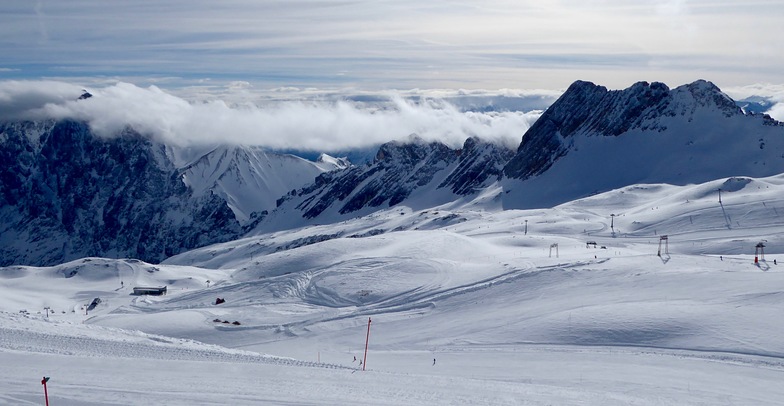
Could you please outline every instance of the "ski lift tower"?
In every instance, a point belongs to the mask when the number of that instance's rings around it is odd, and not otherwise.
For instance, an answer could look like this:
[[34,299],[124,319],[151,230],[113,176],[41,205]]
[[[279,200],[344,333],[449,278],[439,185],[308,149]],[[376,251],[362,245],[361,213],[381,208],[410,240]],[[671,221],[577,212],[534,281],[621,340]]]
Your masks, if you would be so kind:
[[763,242],[759,242],[755,247],[755,254],[754,263],[757,264],[760,260],[764,261],[764,250],[765,244],[764,246]]
[[611,219],[611,235],[614,239],[616,237],[616,233],[614,227],[614,218],[620,215],[613,213],[611,215],[610,213]]
[[668,237],[667,235],[664,235],[660,236],[659,244],[657,256],[661,257],[662,253],[662,242],[664,242],[665,252],[666,255],[669,255],[668,248]]

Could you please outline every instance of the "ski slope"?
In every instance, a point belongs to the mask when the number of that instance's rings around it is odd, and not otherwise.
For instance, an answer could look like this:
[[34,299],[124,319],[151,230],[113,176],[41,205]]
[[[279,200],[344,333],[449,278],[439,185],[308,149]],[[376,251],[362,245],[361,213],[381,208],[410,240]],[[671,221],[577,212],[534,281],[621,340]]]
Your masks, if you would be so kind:
[[[784,332],[780,319],[784,306],[784,264],[777,263],[784,247],[784,176],[765,178],[728,178],[697,185],[635,185],[546,209],[500,211],[494,195],[417,212],[403,205],[344,222],[257,235],[184,253],[156,266],[137,261],[87,258],[49,268],[13,267],[0,268],[0,404],[42,404],[41,376],[50,376],[49,395],[53,405],[158,404],[351,404],[430,405],[435,404],[508,405],[770,405],[783,404]],[[133,296],[133,286],[168,286],[166,296]],[[361,370],[369,318],[371,325],[366,371]],[[764,242],[765,258],[754,264],[755,244]],[[98,296],[102,301],[85,315],[85,306]]]

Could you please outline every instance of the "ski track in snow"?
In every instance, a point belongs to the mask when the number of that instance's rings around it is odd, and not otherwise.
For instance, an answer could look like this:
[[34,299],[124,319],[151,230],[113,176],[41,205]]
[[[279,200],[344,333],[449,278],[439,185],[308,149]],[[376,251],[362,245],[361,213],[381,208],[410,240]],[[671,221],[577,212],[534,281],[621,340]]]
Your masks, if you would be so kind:
[[[250,363],[261,363],[313,367],[347,369],[341,366],[302,361],[286,358],[270,356],[248,351],[232,350],[222,347],[204,344],[193,341],[140,333],[128,335],[123,331],[108,332],[118,337],[108,339],[104,337],[92,337],[89,331],[97,326],[83,326],[82,332],[73,334],[73,328],[64,323],[40,321],[34,322],[52,325],[51,331],[33,331],[29,326],[29,316],[20,316],[0,314],[4,322],[0,326],[0,348],[11,351],[73,356],[168,360],[183,360],[213,362]],[[61,327],[70,331],[58,335],[57,331]],[[20,328],[16,325],[27,326]]]

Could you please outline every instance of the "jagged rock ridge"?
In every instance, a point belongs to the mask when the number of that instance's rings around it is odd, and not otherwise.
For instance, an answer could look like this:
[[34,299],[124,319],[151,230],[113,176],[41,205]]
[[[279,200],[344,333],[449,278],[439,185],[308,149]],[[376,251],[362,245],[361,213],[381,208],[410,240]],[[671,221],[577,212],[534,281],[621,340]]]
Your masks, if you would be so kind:
[[[3,190],[0,200],[0,223],[2,227],[2,246],[0,250],[0,261],[3,265],[16,264],[48,265],[86,256],[132,257],[154,262],[195,247],[235,238],[243,231],[225,201],[209,193],[196,198],[181,180],[178,171],[167,157],[163,146],[152,142],[129,129],[111,139],[96,139],[84,123],[73,121],[60,121],[40,129],[40,123],[17,123],[0,126],[3,141],[0,150]],[[36,129],[41,130],[37,137],[29,137],[29,132]]]
[[341,171],[321,174],[312,185],[290,193],[279,201],[279,205],[292,204],[306,218],[315,218],[330,208],[343,215],[369,208],[394,206],[408,199],[415,191],[428,190],[448,191],[452,198],[473,193],[497,179],[505,162],[512,156],[513,152],[504,147],[470,138],[464,144],[463,148],[456,150],[438,142],[426,142],[415,137],[407,142],[389,142],[380,147],[374,161],[367,166],[354,166]]

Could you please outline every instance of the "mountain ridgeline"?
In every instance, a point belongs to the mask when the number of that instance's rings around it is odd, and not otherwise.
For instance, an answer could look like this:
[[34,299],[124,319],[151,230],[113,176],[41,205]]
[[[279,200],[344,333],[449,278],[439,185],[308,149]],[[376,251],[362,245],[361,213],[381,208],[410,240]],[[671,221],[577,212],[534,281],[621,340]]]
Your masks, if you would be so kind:
[[514,153],[506,148],[472,138],[467,139],[461,149],[454,150],[439,142],[427,142],[413,136],[408,142],[389,142],[380,147],[374,161],[366,166],[354,166],[345,170],[321,174],[314,183],[284,197],[277,203],[293,205],[306,218],[315,218],[329,211],[331,215],[346,215],[357,212],[366,212],[385,207],[390,207],[418,197],[427,205],[436,202],[444,203],[458,196],[468,195],[479,191],[500,176],[503,166]]
[[86,123],[71,120],[34,122],[14,121],[0,123],[0,264],[50,265],[85,256],[131,257],[154,263],[181,252],[267,230],[336,221],[402,204],[419,210],[446,204],[456,206],[491,200],[503,208],[529,208],[554,206],[574,199],[636,183],[695,183],[733,176],[764,177],[784,172],[784,125],[765,115],[744,112],[713,84],[702,80],[672,89],[661,83],[639,82],[624,90],[613,90],[578,80],[524,133],[517,151],[471,137],[459,149],[413,137],[381,145],[373,161],[359,166],[329,157],[314,163],[291,155],[271,153],[256,147],[219,146],[185,149],[163,145],[129,128],[109,139],[95,136]]

